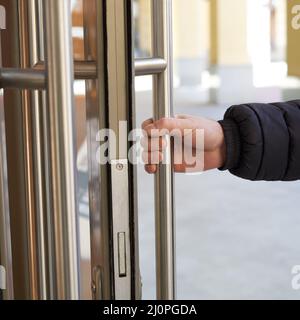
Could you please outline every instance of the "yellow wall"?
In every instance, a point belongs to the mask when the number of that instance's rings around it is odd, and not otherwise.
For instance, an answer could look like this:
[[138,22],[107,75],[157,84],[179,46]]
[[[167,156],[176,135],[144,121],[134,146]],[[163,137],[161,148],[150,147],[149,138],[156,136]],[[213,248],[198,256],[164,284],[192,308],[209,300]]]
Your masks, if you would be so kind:
[[139,10],[138,23],[137,27],[139,31],[140,35],[140,45],[143,50],[150,53],[152,44],[151,43],[151,0],[139,0]]
[[[293,28],[292,23],[294,17],[296,16],[292,14],[292,8],[296,5],[300,5],[300,1],[298,0],[287,0],[288,4],[287,8],[288,12],[288,17],[287,21],[288,27],[288,42],[287,47],[288,47],[287,51],[288,73],[291,76],[300,76],[300,29],[296,30]],[[298,21],[300,24],[300,19]],[[300,15],[300,10],[299,13]]]
[[[173,16],[174,54],[174,58],[196,58],[201,56],[201,55],[209,50],[209,1],[205,0],[173,0]],[[148,52],[151,50],[151,16],[150,12],[151,8],[151,0],[139,0],[139,8],[138,27],[140,34],[140,42],[141,48]]]
[[210,27],[210,64],[213,65],[217,65],[218,63],[218,10],[217,12],[218,4],[218,0],[210,0],[210,8],[209,6],[210,17],[209,21]]
[[218,64],[223,65],[241,65],[250,63],[250,58],[248,52],[247,38],[248,33],[247,4],[247,0],[218,0],[217,16],[218,20]]
[[174,58],[198,58],[209,50],[209,1],[203,0],[173,0],[174,24],[173,28],[174,34]]

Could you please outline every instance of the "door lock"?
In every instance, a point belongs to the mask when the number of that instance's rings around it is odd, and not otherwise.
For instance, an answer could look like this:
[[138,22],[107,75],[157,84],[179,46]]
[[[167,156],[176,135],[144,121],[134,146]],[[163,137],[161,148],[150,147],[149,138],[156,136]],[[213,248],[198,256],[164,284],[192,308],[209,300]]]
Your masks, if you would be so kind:
[[125,232],[122,232],[118,233],[118,245],[119,269],[119,277],[125,277],[127,276],[126,259],[126,234]]

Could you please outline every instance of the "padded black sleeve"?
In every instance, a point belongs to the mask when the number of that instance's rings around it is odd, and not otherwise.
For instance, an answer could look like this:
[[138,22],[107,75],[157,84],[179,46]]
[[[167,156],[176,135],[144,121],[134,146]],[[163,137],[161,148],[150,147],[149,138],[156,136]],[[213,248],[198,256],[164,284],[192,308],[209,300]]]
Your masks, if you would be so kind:
[[266,181],[294,181],[300,179],[300,100],[296,100],[282,103],[264,104],[257,103],[233,106],[227,110],[224,120],[220,121],[224,131],[227,148],[227,158],[225,166],[219,170],[230,170],[231,173],[239,177],[255,181],[263,180]]

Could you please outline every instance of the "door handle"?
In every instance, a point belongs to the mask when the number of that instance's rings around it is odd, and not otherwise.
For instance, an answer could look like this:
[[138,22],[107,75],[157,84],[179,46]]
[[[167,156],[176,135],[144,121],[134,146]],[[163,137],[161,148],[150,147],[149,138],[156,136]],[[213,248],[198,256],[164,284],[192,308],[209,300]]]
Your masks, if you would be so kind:
[[[47,86],[47,77],[45,69],[45,61],[41,61],[31,68],[26,69],[8,68],[0,68],[0,88],[13,88],[18,89],[41,90],[45,90]],[[165,60],[160,58],[148,58],[144,59],[135,59],[135,76],[141,76],[159,74],[165,71],[167,64]],[[75,80],[93,80],[97,79],[97,63],[94,61],[74,61],[74,76]]]
[[[166,160],[166,164],[161,164],[155,178],[155,214],[156,236],[156,266],[157,300],[174,300],[176,297],[176,278],[175,274],[176,270],[175,253],[175,213],[173,194],[174,196],[174,177],[172,165],[172,154],[170,137],[166,136],[169,143],[165,154]],[[173,73],[172,66],[173,62],[172,51],[172,0],[152,0],[152,30],[153,56],[163,58],[166,63],[166,68],[162,73],[154,75],[153,83],[154,118],[157,120],[161,118],[170,118],[173,114]]]

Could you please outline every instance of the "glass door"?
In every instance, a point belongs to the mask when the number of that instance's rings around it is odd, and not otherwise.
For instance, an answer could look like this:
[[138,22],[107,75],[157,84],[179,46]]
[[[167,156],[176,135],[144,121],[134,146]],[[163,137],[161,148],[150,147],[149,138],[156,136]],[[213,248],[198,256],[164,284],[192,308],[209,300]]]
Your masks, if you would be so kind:
[[[2,125],[1,111],[5,111],[6,139],[1,130],[0,138],[6,140],[8,146],[1,145],[1,161],[7,159],[8,184],[5,175],[5,162],[0,163],[1,229],[5,228],[10,220],[11,230],[7,229],[7,238],[1,240],[1,264],[11,272],[6,273],[16,299],[140,299],[142,295],[139,259],[137,165],[129,155],[136,142],[133,130],[137,128],[135,116],[135,76],[153,75],[153,118],[167,117],[172,114],[172,41],[171,0],[152,0],[152,56],[134,59],[134,2],[126,0],[1,0],[0,4],[7,13],[7,28],[3,32],[2,44],[3,66],[0,71],[0,83],[4,93],[4,104],[1,98],[0,121]],[[173,187],[173,172],[171,164],[161,165],[155,179],[155,217],[157,298],[162,299],[173,299],[175,295],[175,249]],[[171,158],[171,142],[165,152]],[[11,237],[11,261],[9,254]],[[12,266],[6,267],[12,260]]]

